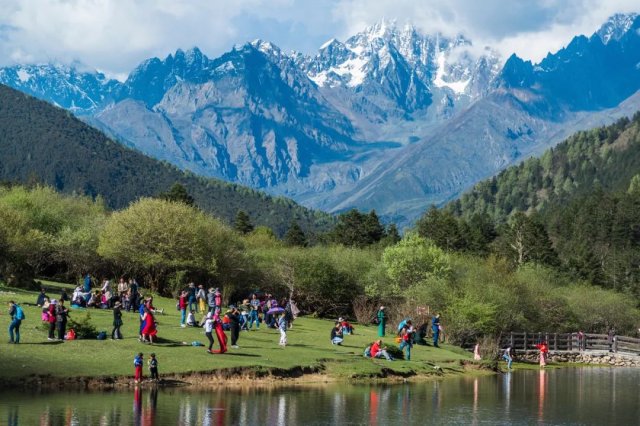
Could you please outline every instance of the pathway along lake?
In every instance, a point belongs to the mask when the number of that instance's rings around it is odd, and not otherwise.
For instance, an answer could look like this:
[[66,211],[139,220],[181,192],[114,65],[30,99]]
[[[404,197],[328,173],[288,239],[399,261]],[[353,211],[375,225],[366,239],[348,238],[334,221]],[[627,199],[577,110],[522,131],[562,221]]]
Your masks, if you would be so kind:
[[143,389],[113,392],[62,392],[30,395],[22,392],[0,394],[0,424],[13,425],[218,425],[227,424],[250,425],[286,425],[357,424],[381,425],[400,424],[549,424],[640,425],[640,369],[614,368],[565,368],[543,371],[524,371],[474,378],[467,377],[408,384],[386,385],[328,385],[262,388],[254,389],[249,388],[202,392],[174,389]]

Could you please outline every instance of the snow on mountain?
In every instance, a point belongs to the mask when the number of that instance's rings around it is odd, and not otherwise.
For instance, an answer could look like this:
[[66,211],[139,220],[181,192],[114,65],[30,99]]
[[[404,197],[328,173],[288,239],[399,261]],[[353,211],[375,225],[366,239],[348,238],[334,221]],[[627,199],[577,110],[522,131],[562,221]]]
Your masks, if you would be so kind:
[[606,23],[602,25],[600,29],[596,33],[601,39],[604,44],[608,44],[610,40],[619,40],[623,35],[627,33],[638,16],[636,13],[631,13],[627,14],[616,14],[609,18]]

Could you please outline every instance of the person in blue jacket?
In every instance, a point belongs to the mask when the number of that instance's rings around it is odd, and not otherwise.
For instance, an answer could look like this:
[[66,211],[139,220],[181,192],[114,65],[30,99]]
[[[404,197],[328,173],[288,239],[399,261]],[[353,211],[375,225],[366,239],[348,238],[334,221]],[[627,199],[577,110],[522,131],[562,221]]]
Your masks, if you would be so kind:
[[23,319],[25,318],[24,313],[21,307],[13,301],[9,301],[9,314],[11,317],[11,322],[9,328],[9,337],[10,339],[8,343],[13,344],[18,344],[20,341],[20,326]]
[[438,313],[433,317],[432,322],[433,344],[434,347],[439,347],[438,342],[439,342],[440,328],[440,314]]

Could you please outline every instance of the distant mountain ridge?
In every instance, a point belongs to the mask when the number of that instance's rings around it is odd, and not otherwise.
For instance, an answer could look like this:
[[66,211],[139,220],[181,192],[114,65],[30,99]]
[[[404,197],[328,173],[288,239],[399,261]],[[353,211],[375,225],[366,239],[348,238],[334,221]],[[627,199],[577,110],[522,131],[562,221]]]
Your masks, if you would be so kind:
[[590,37],[578,36],[568,46],[535,65],[514,55],[502,66],[500,57],[488,47],[479,57],[467,38],[424,34],[410,25],[400,26],[387,20],[376,24],[342,42],[334,39],[324,44],[315,55],[287,54],[271,43],[259,40],[239,46],[212,60],[196,48],[142,62],[122,84],[98,74],[82,79],[67,77],[71,73],[42,68],[41,72],[21,66],[0,69],[0,81],[66,108],[131,147],[204,176],[212,176],[293,197],[304,204],[329,211],[340,211],[353,207],[376,210],[380,215],[405,224],[417,217],[428,205],[446,202],[472,184],[529,155],[539,153],[576,130],[607,123],[640,107],[640,100],[633,96],[640,88],[640,19],[634,14],[614,16]]

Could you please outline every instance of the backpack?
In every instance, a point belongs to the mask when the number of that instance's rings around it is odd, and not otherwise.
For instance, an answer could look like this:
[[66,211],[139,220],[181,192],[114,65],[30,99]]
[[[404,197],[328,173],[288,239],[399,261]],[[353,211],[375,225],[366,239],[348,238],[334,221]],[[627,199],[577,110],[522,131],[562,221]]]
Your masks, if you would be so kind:
[[367,346],[364,351],[364,352],[363,356],[369,358],[371,357],[371,346]]
[[106,340],[107,335],[105,331],[100,331],[97,336],[97,340]]
[[26,318],[23,309],[18,305],[16,305],[16,308],[15,319],[19,320],[23,320]]
[[65,336],[66,340],[76,340],[77,337],[75,332],[74,329],[70,329]]

